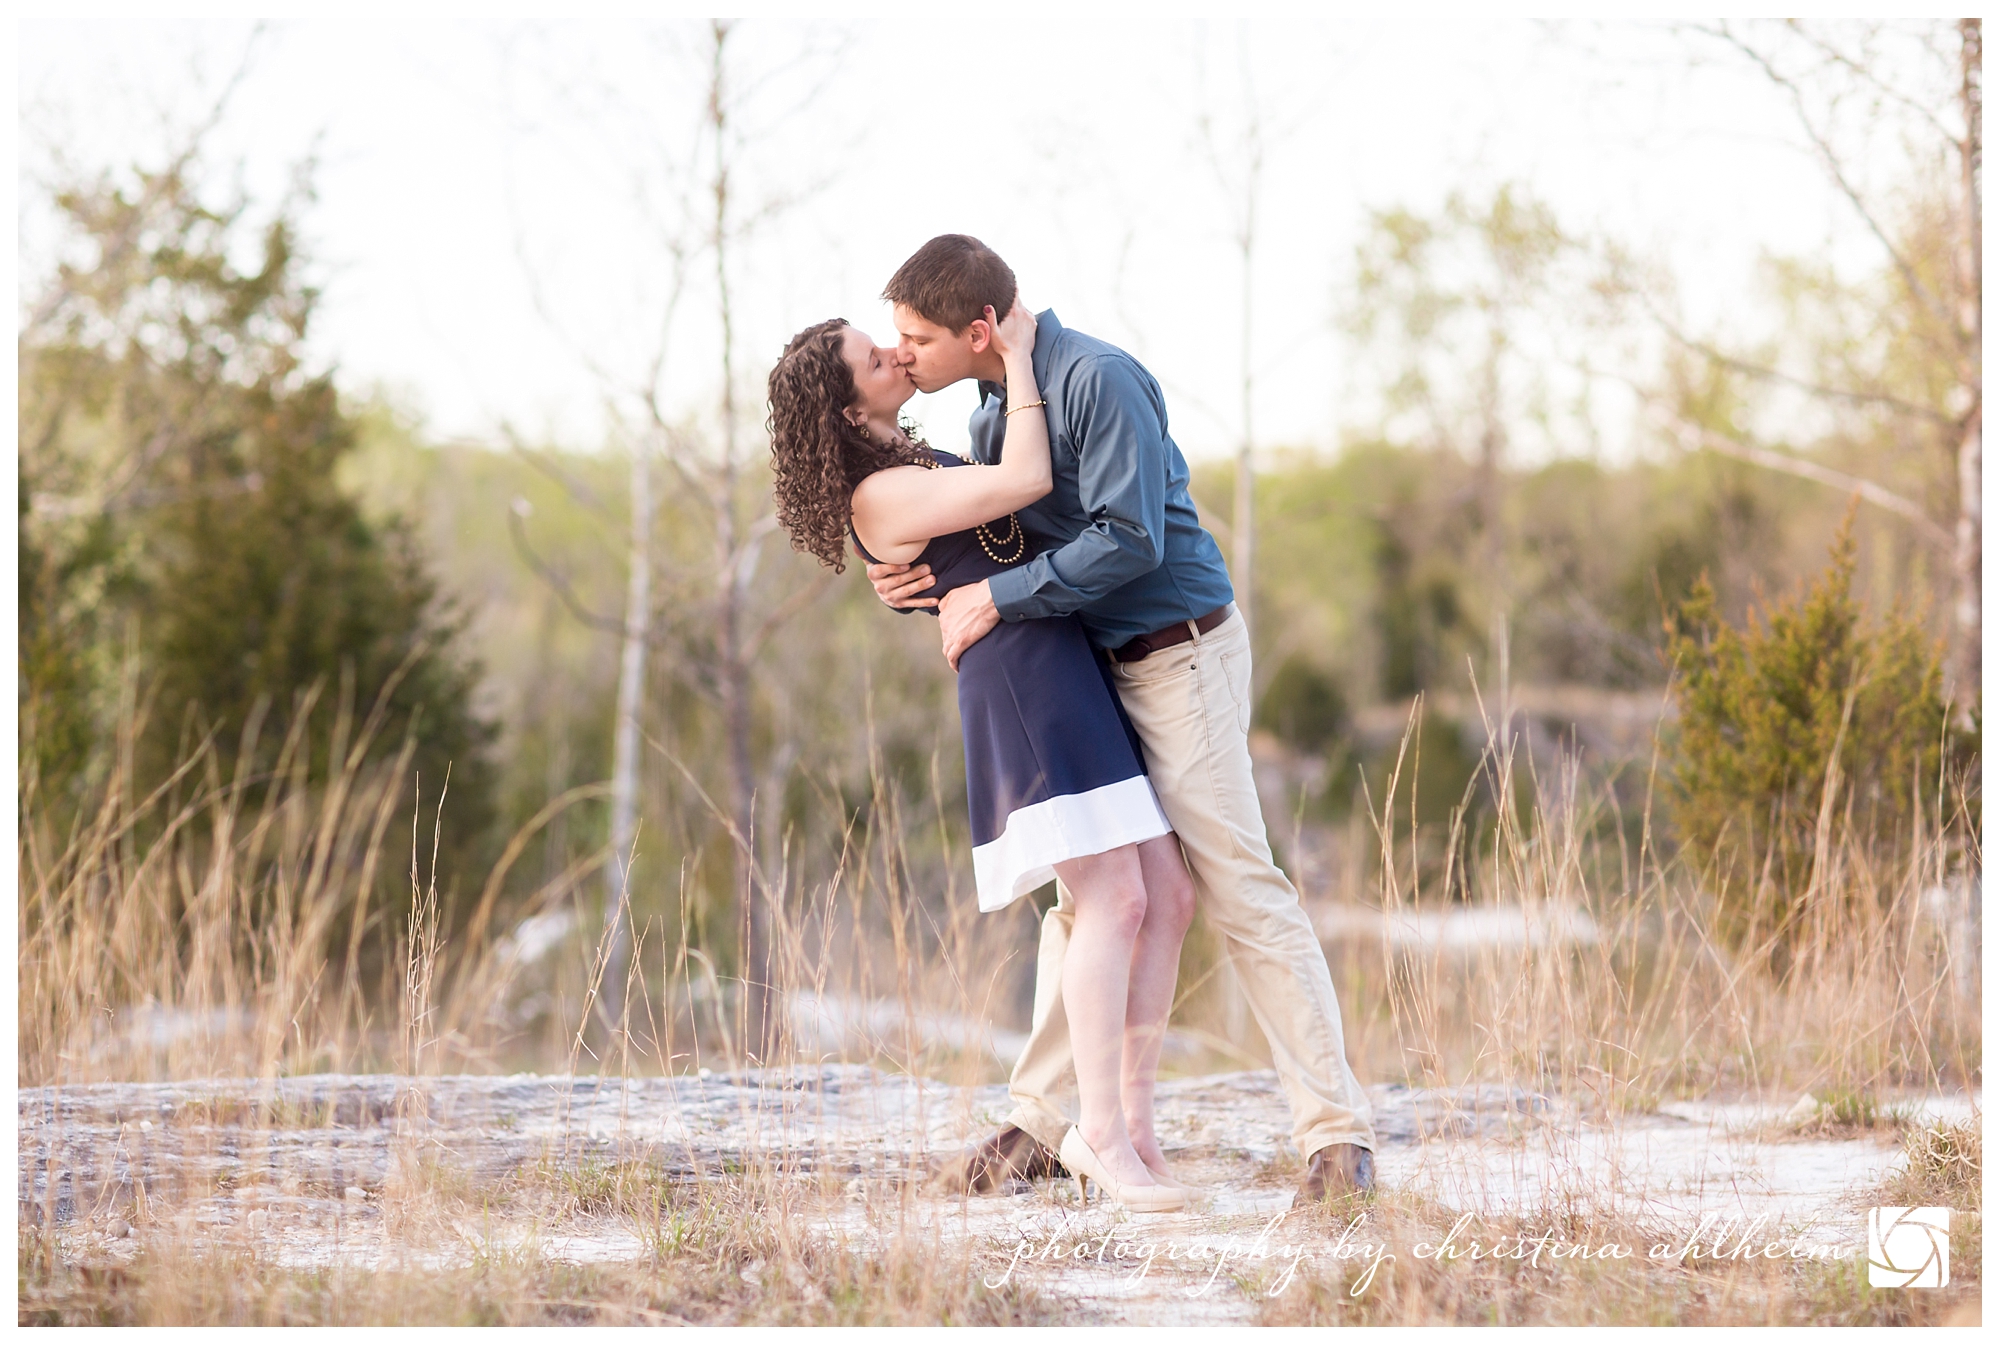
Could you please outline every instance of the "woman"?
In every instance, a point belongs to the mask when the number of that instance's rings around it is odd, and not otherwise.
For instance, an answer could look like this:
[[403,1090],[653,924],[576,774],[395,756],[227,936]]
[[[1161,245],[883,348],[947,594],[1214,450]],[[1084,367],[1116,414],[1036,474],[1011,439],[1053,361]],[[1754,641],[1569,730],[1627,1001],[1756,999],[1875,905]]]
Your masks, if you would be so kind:
[[[1140,744],[1078,620],[1070,616],[1004,623],[964,652],[957,669],[980,909],[997,910],[1053,878],[1061,879],[1077,906],[1061,982],[1078,1078],[1079,1118],[1058,1151],[1081,1191],[1087,1174],[1116,1202],[1144,1211],[1180,1208],[1191,1190],[1170,1178],[1153,1129],[1153,1083],[1194,894],[1184,861],[1144,771]],[[841,571],[848,534],[869,561],[924,561],[937,578],[927,597],[984,579],[1029,558],[1026,534],[1012,513],[1051,489],[1048,430],[1031,363],[1036,321],[1017,303],[1003,322],[984,311],[1006,369],[1007,431],[998,465],[970,464],[911,439],[897,418],[915,387],[890,351],[839,319],[811,326],[792,340],[769,378],[776,515],[797,546]]]

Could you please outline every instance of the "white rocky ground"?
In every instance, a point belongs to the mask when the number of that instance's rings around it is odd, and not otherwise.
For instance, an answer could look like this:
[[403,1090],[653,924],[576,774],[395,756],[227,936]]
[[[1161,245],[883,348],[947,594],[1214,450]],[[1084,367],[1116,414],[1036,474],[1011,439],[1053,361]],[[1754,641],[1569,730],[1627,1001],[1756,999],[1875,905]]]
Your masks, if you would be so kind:
[[[434,1262],[532,1241],[549,1257],[598,1261],[640,1256],[640,1232],[603,1221],[551,1229],[483,1223],[458,1229],[456,1245],[401,1248],[388,1237],[378,1198],[400,1154],[421,1153],[475,1187],[531,1166],[650,1157],[677,1179],[764,1164],[841,1180],[848,1199],[820,1221],[826,1234],[864,1243],[912,1217],[952,1239],[973,1238],[1003,1264],[1017,1244],[1128,1242],[1127,1254],[1065,1264],[1039,1258],[1020,1273],[1075,1307],[1078,1320],[1193,1323],[1248,1320],[1255,1307],[1225,1276],[1208,1292],[1213,1260],[1163,1258],[1162,1249],[1203,1241],[1245,1248],[1289,1207],[1296,1167],[1284,1098],[1271,1071],[1165,1081],[1158,1092],[1162,1134],[1183,1177],[1208,1185],[1211,1197],[1188,1212],[1134,1217],[1072,1204],[1066,1185],[1020,1183],[996,1197],[909,1199],[911,1174],[991,1130],[1009,1110],[1004,1087],[960,1088],[849,1064],[817,1068],[645,1079],[459,1076],[412,1081],[392,1076],[314,1076],[277,1080],[95,1085],[19,1092],[21,1216],[55,1219],[65,1236],[119,1255],[133,1214],[149,1196],[193,1228],[254,1234],[267,1255],[289,1264]],[[1584,1207],[1638,1214],[1664,1229],[1767,1216],[1767,1226],[1831,1241],[1860,1239],[1867,1193],[1901,1162],[1892,1126],[1840,1139],[1788,1135],[1781,1106],[1676,1104],[1607,1124],[1523,1090],[1491,1087],[1446,1092],[1378,1085],[1374,1090],[1381,1186],[1420,1192],[1481,1219]],[[1902,1114],[1956,1120],[1976,1113],[1977,1098],[1909,1099]],[[188,1206],[164,1194],[186,1176],[219,1178],[224,1193]],[[1142,1239],[1157,1249],[1149,1273],[1137,1275]],[[1282,1218],[1268,1242],[1287,1239]],[[1310,1256],[1332,1253],[1300,1239]]]

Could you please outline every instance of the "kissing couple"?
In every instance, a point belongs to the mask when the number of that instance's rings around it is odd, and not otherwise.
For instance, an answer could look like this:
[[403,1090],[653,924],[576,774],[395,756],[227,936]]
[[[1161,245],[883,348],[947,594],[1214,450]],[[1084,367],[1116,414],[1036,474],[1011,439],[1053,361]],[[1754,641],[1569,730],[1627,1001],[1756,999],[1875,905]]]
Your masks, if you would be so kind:
[[[1296,1204],[1373,1190],[1371,1108],[1346,1059],[1338,1004],[1324,954],[1293,886],[1272,859],[1247,751],[1252,688],[1250,643],[1218,545],[1200,523],[1158,383],[1132,355],[1019,304],[1015,274],[993,250],[967,235],[941,235],[917,250],[886,285],[899,340],[887,348],[839,318],[793,337],[768,379],[776,514],[798,548],[841,571],[850,539],[879,595],[893,608],[936,612],[946,659],[957,670],[978,905],[993,912],[1055,878],[1058,902],[1042,918],[1031,1033],[1011,1076],[1012,1119],[946,1174],[964,1191],[991,1192],[1009,1179],[1067,1174],[1135,1212],[1179,1209],[1197,1192],[1172,1174],[1154,1126],[1153,1090],[1184,937],[1197,903],[1220,939],[1274,1056],[1307,1167]],[[976,378],[982,399],[970,422],[973,462],[928,447],[899,418],[908,398]],[[1074,1067],[1074,1120],[1061,1090]]]

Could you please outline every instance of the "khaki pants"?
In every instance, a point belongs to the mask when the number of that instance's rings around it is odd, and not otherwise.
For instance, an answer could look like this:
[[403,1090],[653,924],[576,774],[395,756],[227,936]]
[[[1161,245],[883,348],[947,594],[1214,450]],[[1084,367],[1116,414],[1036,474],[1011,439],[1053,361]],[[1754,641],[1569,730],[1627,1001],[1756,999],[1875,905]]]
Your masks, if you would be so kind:
[[[1258,1024],[1268,1041],[1292,1110],[1294,1140],[1302,1157],[1339,1142],[1374,1148],[1370,1104],[1346,1061],[1339,1010],[1324,954],[1294,888],[1273,861],[1254,784],[1247,738],[1250,716],[1251,658],[1245,622],[1234,612],[1223,624],[1194,641],[1163,649],[1138,662],[1113,666],[1113,679],[1143,742],[1150,777],[1184,850],[1204,919],[1219,934]],[[1073,1062],[1061,996],[1061,972],[1074,914],[1070,895],[1059,887],[1058,902],[1042,920],[1032,1029],[1009,1083],[1016,1109],[1011,1122],[1055,1150],[1071,1122],[1057,1092]]]

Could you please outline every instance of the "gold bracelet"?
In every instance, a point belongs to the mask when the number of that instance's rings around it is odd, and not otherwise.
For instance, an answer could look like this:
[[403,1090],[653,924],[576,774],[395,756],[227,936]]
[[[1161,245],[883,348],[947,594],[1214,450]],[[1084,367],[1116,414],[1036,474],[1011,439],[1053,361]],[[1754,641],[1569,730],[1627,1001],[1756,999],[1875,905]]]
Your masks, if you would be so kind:
[[1003,416],[1010,416],[1018,411],[1046,406],[1046,400],[1039,400],[1007,409],[1003,412]]

